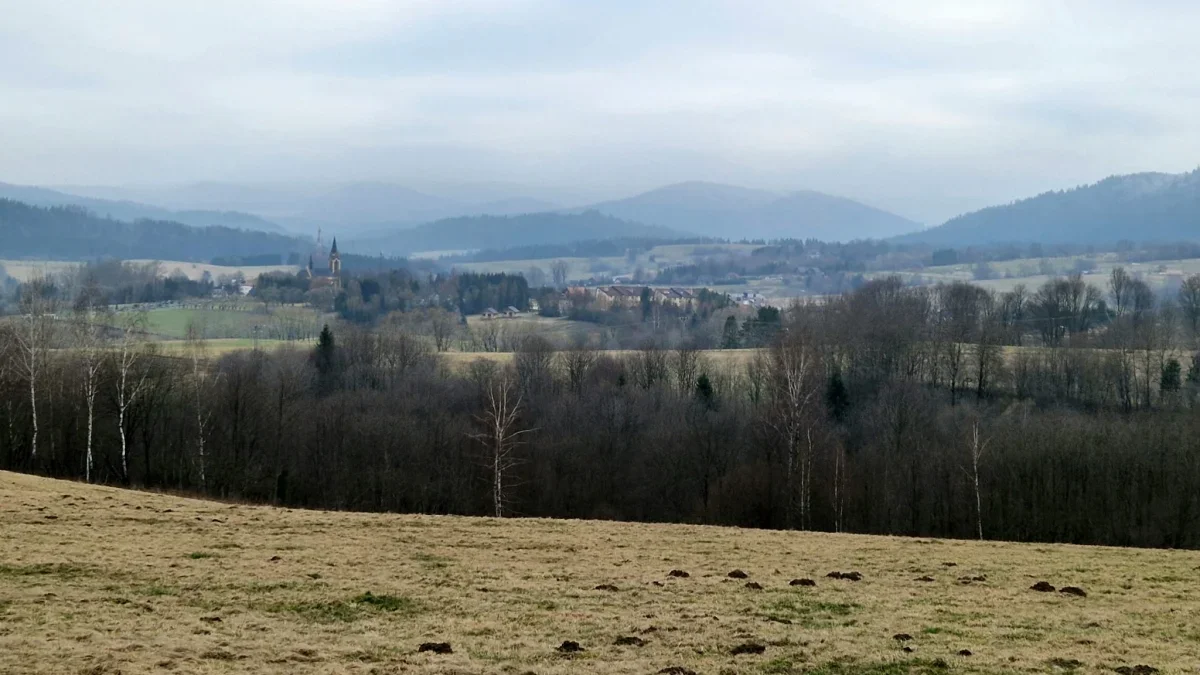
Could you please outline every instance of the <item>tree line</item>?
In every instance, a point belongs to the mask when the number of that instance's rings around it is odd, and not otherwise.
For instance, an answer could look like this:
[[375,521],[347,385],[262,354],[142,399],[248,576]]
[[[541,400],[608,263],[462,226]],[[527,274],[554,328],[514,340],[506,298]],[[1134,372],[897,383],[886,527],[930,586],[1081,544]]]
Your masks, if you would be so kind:
[[96,321],[104,307],[80,302],[67,309],[27,284],[21,309],[0,331],[0,467],[82,480],[158,488],[300,507],[377,511],[623,519],[886,534],[1171,547],[1200,546],[1200,424],[1194,410],[1200,378],[1183,350],[1194,345],[1200,313],[1200,278],[1169,300],[1144,291],[1138,279],[1116,273],[1102,290],[1077,277],[1057,279],[1031,292],[992,293],[966,283],[914,289],[895,279],[872,280],[853,292],[783,311],[766,347],[749,354],[645,343],[632,352],[612,354],[581,346],[559,348],[538,334],[525,335],[506,359],[452,360],[400,324],[327,326],[314,349],[210,355],[195,333],[183,352],[159,353],[139,329],[137,313]]

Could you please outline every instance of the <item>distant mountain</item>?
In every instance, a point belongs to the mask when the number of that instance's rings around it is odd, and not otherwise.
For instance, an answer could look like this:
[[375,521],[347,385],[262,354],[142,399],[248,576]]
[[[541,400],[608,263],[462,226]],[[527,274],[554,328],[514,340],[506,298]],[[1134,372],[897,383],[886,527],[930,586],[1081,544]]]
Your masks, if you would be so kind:
[[888,237],[918,228],[919,224],[894,214],[847,199],[810,191],[801,191],[784,194],[705,182],[686,182],[665,187],[624,199],[600,203],[589,207],[602,213],[633,221],[687,231],[706,236],[733,238],[816,238],[833,241]]
[[664,227],[643,225],[604,215],[594,210],[578,214],[542,213],[508,216],[467,216],[444,219],[416,227],[360,239],[344,238],[344,248],[362,254],[405,255],[418,252],[508,248],[540,244],[559,244],[577,241],[626,237],[665,238],[682,236],[680,232]]
[[148,220],[127,222],[99,216],[79,206],[40,207],[7,199],[0,199],[0,258],[59,260],[86,260],[106,257],[207,262],[215,257],[238,258],[278,255],[282,262],[289,254],[306,252],[311,249],[311,242],[278,234],[219,227],[193,227],[176,222]]
[[1064,191],[1048,192],[1009,204],[991,207],[956,217],[937,227],[897,237],[900,242],[922,242],[938,246],[958,246],[1018,242],[1109,244],[1125,239],[1139,242],[1200,240],[1200,170],[1184,174],[1144,173],[1110,177],[1093,184]]
[[235,210],[249,212],[281,224],[293,231],[307,233],[320,227],[329,232],[366,236],[372,232],[405,228],[450,217],[481,215],[512,215],[545,211],[557,208],[555,204],[518,195],[497,196],[495,191],[487,191],[488,199],[470,200],[429,194],[387,182],[351,182],[339,184],[271,184],[249,185],[218,183],[198,183],[176,186],[140,188],[123,188],[88,186],[70,187],[71,192],[102,198],[134,200],[172,209]]
[[67,193],[44,188],[0,183],[0,198],[13,200],[36,206],[79,206],[100,216],[129,221],[141,219],[168,220],[197,227],[218,226],[277,233],[285,231],[279,225],[252,214],[233,211],[189,210],[179,211],[123,200],[116,201]]

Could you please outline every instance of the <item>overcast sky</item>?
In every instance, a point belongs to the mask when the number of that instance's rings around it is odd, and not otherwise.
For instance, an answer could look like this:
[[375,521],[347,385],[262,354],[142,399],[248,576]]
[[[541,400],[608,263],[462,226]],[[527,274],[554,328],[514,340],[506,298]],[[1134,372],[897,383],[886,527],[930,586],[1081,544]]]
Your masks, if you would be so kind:
[[418,187],[435,182],[503,181],[525,185],[544,198],[564,187],[586,197],[606,197],[693,178],[775,189],[811,188],[854,197],[930,224],[971,208],[1132,171],[1188,171],[1200,164],[1200,3],[1084,1],[786,0],[504,0],[0,0],[0,181],[43,185],[175,183],[208,180],[241,182],[387,180]]

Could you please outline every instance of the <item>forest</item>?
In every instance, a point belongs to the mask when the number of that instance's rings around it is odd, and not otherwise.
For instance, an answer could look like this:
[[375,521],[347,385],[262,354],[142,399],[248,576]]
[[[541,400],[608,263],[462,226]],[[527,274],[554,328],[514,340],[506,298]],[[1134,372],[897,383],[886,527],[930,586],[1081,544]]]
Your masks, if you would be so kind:
[[274,261],[286,260],[289,254],[308,250],[309,246],[300,239],[279,234],[230,228],[221,226],[193,227],[175,222],[144,220],[128,222],[101,217],[77,206],[38,207],[0,198],[0,233],[3,237],[6,257],[58,260],[95,260],[106,258],[201,261],[206,262],[216,257],[237,258],[273,257]]
[[0,468],[99,482],[321,509],[686,522],[902,535],[1194,548],[1200,545],[1200,424],[1195,413],[1200,373],[1191,356],[1200,328],[1200,276],[1186,280],[1176,297],[1161,297],[1118,267],[1103,289],[1074,276],[1052,279],[1039,288],[998,294],[964,283],[914,289],[893,278],[870,281],[852,292],[782,311],[763,348],[738,361],[682,342],[668,348],[652,339],[630,352],[604,352],[580,345],[561,348],[534,333],[523,337],[509,358],[453,359],[398,323],[329,325],[314,348],[211,355],[195,335],[183,351],[159,352],[141,336],[137,312],[113,312],[94,299],[59,306],[33,283],[23,286],[22,311],[0,328]]

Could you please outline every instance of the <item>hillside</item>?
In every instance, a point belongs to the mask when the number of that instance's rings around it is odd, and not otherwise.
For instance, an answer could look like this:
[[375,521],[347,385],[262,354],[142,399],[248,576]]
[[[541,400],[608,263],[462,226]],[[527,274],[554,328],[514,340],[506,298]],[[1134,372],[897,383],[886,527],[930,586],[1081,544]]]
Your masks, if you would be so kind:
[[479,249],[504,249],[521,246],[562,244],[576,241],[628,237],[653,238],[668,238],[681,236],[679,232],[663,227],[643,225],[589,211],[578,214],[542,213],[511,216],[468,216],[445,219],[408,229],[402,229],[370,237],[345,237],[345,249],[364,254],[383,252],[389,255],[403,255],[416,252]]
[[[1195,665],[1193,617],[1200,608],[1191,584],[1200,556],[1193,552],[969,542],[746,530],[716,527],[316,512],[209,502],[0,472],[0,673],[224,672],[245,673],[535,672],[540,673],[818,673],[830,675],[966,672],[1100,672],[1145,665],[1167,672],[1189,672]],[[1086,597],[1030,590],[1041,580],[1084,588]],[[448,642],[451,653],[418,652],[420,644]],[[857,571],[861,581],[826,578],[828,571]],[[576,641],[581,652],[560,651],[563,641]],[[812,587],[788,585],[795,578],[813,579]],[[668,576],[675,569],[689,572],[687,579]],[[736,568],[749,579],[728,578]]]
[[125,200],[110,200],[84,196],[37,187],[0,183],[0,199],[8,199],[42,207],[65,206],[76,206],[81,207],[99,216],[118,220],[131,221],[144,219],[172,221],[196,227],[218,226],[267,232],[281,233],[285,230],[279,225],[255,215],[236,211],[192,209],[188,210],[173,210]]
[[309,246],[299,239],[276,234],[218,227],[192,227],[176,222],[143,220],[128,222],[103,218],[76,206],[43,208],[0,198],[0,258],[18,258],[64,260],[76,260],[112,257],[127,259],[159,259],[206,262],[217,256],[229,258],[265,255],[280,255],[307,250]]
[[480,215],[510,215],[544,211],[555,207],[550,203],[513,194],[476,199],[429,194],[393,183],[361,181],[335,184],[265,184],[199,183],[151,188],[128,188],[85,186],[70,188],[73,192],[111,199],[134,200],[179,210],[201,209],[207,211],[231,209],[255,214],[287,226],[291,230],[307,233],[319,227],[363,235],[372,230],[404,228],[449,217]]
[[800,191],[782,195],[764,191],[704,182],[688,182],[665,187],[628,198],[597,204],[590,208],[619,218],[691,232],[705,236],[732,238],[815,238],[840,241],[855,239],[888,237],[918,228],[918,224],[902,217],[847,199],[810,191]]
[[913,242],[919,241],[938,246],[956,246],[1014,242],[1109,244],[1125,239],[1141,242],[1195,241],[1200,238],[1200,169],[1186,174],[1145,173],[1110,177],[1096,183],[1068,190],[1048,192],[1009,204],[991,207],[956,217],[938,227],[900,237],[898,241]]

